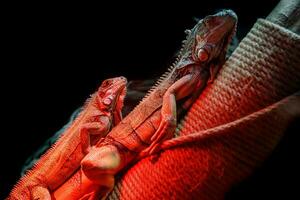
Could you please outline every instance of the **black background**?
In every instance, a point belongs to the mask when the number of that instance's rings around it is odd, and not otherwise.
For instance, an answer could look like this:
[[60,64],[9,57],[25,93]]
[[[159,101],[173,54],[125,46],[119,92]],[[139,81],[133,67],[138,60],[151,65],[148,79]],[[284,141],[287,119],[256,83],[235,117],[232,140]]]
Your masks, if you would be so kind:
[[[63,126],[68,120],[71,113],[82,104],[85,100],[98,86],[103,79],[110,77],[122,75],[126,76],[129,80],[155,77],[161,74],[167,67],[176,52],[180,47],[181,41],[184,37],[184,30],[194,26],[194,17],[200,18],[224,8],[232,8],[239,17],[238,38],[242,38],[252,26],[258,17],[266,17],[275,6],[278,1],[228,1],[206,0],[207,1],[190,2],[184,1],[175,3],[171,2],[166,5],[142,2],[129,4],[114,2],[110,4],[94,5],[71,4],[25,5],[12,5],[5,14],[3,31],[7,34],[3,39],[7,45],[4,49],[3,59],[1,84],[3,96],[2,110],[1,147],[1,167],[0,184],[1,194],[7,195],[13,184],[17,181],[20,169],[27,157],[39,148],[41,144]],[[299,138],[299,125],[295,122],[273,154],[255,174],[237,186],[227,195],[227,199],[268,199],[276,197],[283,199],[288,199],[297,194],[296,183],[291,182],[299,178],[299,165],[296,161],[298,157],[297,139]]]

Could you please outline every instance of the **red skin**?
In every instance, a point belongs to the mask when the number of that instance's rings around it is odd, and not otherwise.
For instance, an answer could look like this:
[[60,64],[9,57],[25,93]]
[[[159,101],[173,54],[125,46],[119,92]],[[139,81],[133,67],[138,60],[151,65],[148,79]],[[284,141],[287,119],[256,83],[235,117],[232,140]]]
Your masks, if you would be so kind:
[[88,153],[90,146],[96,143],[99,139],[107,134],[111,128],[113,123],[116,124],[121,120],[120,115],[125,93],[126,81],[125,77],[119,77],[117,78],[109,79],[105,80],[96,92],[87,103],[84,109],[70,127],[65,131],[60,139],[55,143],[53,147],[44,154],[32,170],[31,170],[23,176],[14,188],[7,199],[51,199],[50,192],[58,187],[62,184],[80,167],[80,163],[83,157]]

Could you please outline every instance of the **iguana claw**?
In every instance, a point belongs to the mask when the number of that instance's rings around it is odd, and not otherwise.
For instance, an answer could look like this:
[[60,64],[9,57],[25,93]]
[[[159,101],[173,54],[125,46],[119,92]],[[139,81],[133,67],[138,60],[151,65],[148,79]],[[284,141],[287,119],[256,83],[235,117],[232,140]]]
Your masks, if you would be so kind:
[[148,151],[149,155],[150,155],[157,151],[160,141],[164,140],[168,138],[172,138],[174,132],[176,128],[176,118],[172,117],[165,117],[165,119],[160,123],[159,127],[155,133],[151,138],[151,144],[148,149]]

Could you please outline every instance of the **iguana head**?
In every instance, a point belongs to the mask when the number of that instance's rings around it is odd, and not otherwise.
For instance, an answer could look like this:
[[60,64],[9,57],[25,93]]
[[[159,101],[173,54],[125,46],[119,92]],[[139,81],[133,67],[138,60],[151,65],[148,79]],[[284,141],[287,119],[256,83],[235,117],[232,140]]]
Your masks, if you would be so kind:
[[126,88],[127,80],[126,78],[121,76],[121,77],[112,78],[104,80],[99,88],[97,93],[98,103],[99,109],[105,112],[108,112],[112,114],[113,118],[113,122],[115,125],[119,123],[121,121],[122,117],[121,112],[123,105],[124,100],[126,93]]
[[214,15],[210,15],[201,20],[197,23],[193,29],[186,31],[187,37],[183,44],[183,47],[180,52],[178,61],[175,66],[175,69],[180,72],[181,70],[184,73],[186,66],[193,65],[198,65],[202,68],[209,68],[210,72],[210,79],[213,80],[219,69],[222,64],[224,63],[227,49],[229,44],[231,41],[236,29],[237,17],[235,13],[231,10],[224,10]]

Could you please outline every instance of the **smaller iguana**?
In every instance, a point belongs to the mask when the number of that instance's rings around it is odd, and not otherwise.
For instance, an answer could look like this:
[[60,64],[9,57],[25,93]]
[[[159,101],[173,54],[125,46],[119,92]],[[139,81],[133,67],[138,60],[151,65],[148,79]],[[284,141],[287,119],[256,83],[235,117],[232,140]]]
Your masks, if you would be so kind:
[[82,159],[88,151],[91,145],[94,145],[102,137],[106,136],[112,126],[118,124],[122,118],[121,111],[126,91],[126,87],[127,81],[125,77],[117,77],[103,81],[97,92],[88,100],[83,110],[69,128],[67,128],[60,138],[40,159],[34,167],[23,176],[13,189],[7,199],[16,199],[20,200],[29,199],[51,200],[51,191],[54,190],[62,184],[80,167],[80,163]]
[[213,81],[219,70],[225,61],[226,51],[236,29],[237,17],[233,11],[229,10],[224,10],[216,14],[208,16],[198,22],[192,30],[188,31],[188,35],[181,51],[178,56],[177,62],[162,78],[158,83],[146,96],[136,108],[131,112],[116,126],[111,130],[105,138],[101,138],[97,144],[91,148],[90,152],[83,158],[81,171],[77,171],[63,186],[53,193],[56,199],[91,199],[106,198],[114,185],[114,177],[116,173],[125,168],[128,164],[142,156],[149,155],[157,151],[164,140],[172,138],[177,125],[177,117],[180,112],[189,108],[190,106],[199,95],[208,82]]

